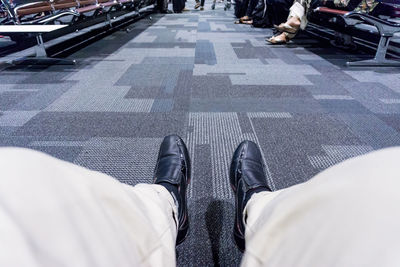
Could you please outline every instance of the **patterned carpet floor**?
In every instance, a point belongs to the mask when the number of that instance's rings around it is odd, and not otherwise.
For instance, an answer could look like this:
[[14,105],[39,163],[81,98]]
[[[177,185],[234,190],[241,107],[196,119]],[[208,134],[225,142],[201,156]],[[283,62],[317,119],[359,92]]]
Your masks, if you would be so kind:
[[[224,12],[222,3],[213,11],[208,2],[205,11],[192,11],[181,14],[153,15],[129,26],[129,31],[118,31],[69,56],[78,60],[76,68],[66,66],[10,68],[0,72],[0,145],[25,147],[46,152],[56,157],[96,170],[104,172],[127,184],[147,183],[151,181],[159,144],[165,135],[176,133],[186,140],[194,166],[192,183],[189,190],[189,204],[191,223],[190,236],[178,249],[178,266],[235,266],[240,263],[241,255],[232,242],[231,232],[233,223],[234,201],[228,182],[228,171],[231,155],[241,139],[249,139],[259,143],[264,156],[270,185],[274,190],[284,188],[306,181],[319,172],[348,158],[386,147],[400,145],[400,69],[346,68],[344,62],[364,55],[350,54],[319,42],[305,35],[300,36],[288,46],[268,46],[263,39],[272,33],[270,29],[257,29],[242,25],[235,25],[232,11]],[[188,7],[192,8],[195,2],[188,2]]]

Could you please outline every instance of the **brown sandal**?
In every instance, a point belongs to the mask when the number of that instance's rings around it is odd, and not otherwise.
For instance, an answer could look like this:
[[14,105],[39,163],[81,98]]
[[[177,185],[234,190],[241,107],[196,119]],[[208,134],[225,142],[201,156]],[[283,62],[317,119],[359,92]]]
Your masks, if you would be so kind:
[[248,21],[243,21],[242,24],[251,25],[253,24],[253,20],[246,20]]

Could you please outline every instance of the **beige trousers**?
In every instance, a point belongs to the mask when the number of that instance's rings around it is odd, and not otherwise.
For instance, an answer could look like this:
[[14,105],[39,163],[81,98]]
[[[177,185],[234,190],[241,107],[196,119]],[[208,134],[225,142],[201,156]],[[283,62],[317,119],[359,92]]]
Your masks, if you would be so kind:
[[381,150],[348,160],[324,171],[305,183],[275,192],[262,192],[254,195],[249,201],[244,212],[247,214],[246,229],[246,252],[242,261],[242,266],[316,267],[336,266],[351,267],[356,266],[369,267],[400,266],[400,147]]
[[177,230],[176,219],[177,211],[171,195],[163,186],[140,184],[134,187],[123,184],[104,174],[86,169],[31,150],[11,148],[0,148],[0,266],[10,267],[39,266],[60,267],[65,266],[82,267],[167,266],[176,266],[175,245]]

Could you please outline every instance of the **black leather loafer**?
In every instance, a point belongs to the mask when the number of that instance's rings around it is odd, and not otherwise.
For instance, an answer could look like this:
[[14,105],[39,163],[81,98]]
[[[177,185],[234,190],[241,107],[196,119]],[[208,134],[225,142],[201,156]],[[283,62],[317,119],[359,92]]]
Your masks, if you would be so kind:
[[189,224],[186,193],[188,185],[190,181],[191,169],[189,154],[186,146],[181,138],[176,135],[171,135],[165,137],[160,147],[158,158],[154,174],[154,183],[162,185],[171,193],[177,206],[178,212],[178,231],[176,245],[180,244],[186,238],[189,228]]
[[235,242],[238,247],[241,251],[245,251],[245,228],[243,215],[243,211],[250,197],[255,193],[263,191],[271,191],[267,183],[261,152],[256,144],[253,142],[245,140],[241,143],[235,151],[232,160],[230,170],[230,183],[235,195],[235,221],[233,233]]

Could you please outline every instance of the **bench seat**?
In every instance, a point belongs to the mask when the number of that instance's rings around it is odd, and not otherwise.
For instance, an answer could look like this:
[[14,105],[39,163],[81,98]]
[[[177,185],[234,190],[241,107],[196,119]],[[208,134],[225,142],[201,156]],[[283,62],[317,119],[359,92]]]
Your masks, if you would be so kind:
[[83,7],[76,9],[76,12],[80,13],[84,13],[100,9],[103,7],[99,4],[94,4],[96,5],[91,5]]
[[52,11],[52,8],[49,2],[45,1],[40,1],[42,2],[38,2],[30,3],[18,6],[14,9],[14,13],[18,16],[23,16],[27,15],[36,14],[38,13]]
[[[339,10],[323,7],[314,8],[314,12],[330,14],[334,17],[342,18],[339,20],[329,20],[332,22],[343,22],[345,27],[338,27],[335,31],[339,29],[346,35],[346,31],[357,29],[367,31],[372,34],[374,33],[380,37],[378,45],[374,59],[355,62],[347,62],[347,66],[400,66],[400,61],[390,60],[386,59],[387,50],[392,37],[396,34],[400,32],[400,23],[396,20],[383,19],[359,12]],[[371,30],[372,26],[376,30]]]
[[104,7],[109,7],[117,5],[121,4],[120,3],[116,1],[108,1],[110,2],[102,3],[101,6]]
[[54,0],[56,1],[52,2],[52,6],[54,10],[58,10],[71,8],[76,7],[78,6],[78,2],[74,0]]

